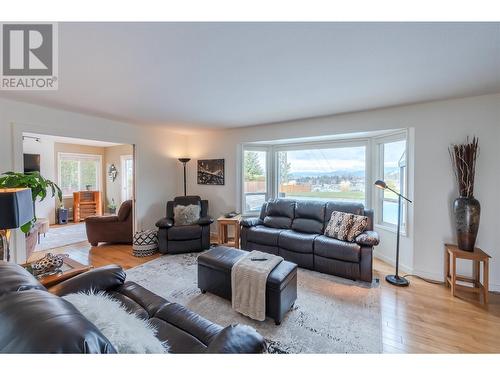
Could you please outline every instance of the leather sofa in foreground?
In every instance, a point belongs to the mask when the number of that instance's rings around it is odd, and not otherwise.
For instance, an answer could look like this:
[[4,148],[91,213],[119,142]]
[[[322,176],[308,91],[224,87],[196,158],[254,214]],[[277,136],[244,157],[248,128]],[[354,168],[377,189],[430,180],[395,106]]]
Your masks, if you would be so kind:
[[105,336],[70,303],[61,297],[68,294],[92,290],[105,292],[121,302],[129,312],[147,320],[157,328],[157,337],[162,341],[168,341],[171,353],[262,353],[265,349],[264,339],[251,327],[240,325],[229,326],[224,328],[207,320],[179,304],[170,302],[153,293],[133,282],[125,282],[126,274],[119,266],[113,265],[95,269],[65,281],[47,290],[35,278],[19,265],[0,261],[0,353],[116,353],[115,349]]
[[[358,203],[309,201],[305,200],[276,199],[268,202],[263,205],[258,218],[245,219],[241,223],[241,248],[245,250],[257,250],[281,256],[285,259],[305,268],[354,280],[372,282],[372,255],[373,247],[379,243],[379,238],[377,233],[373,231],[373,211],[364,209],[363,205]],[[358,236],[355,242],[348,242],[328,237],[323,234],[333,211],[340,211],[368,217],[368,224],[365,232]]]

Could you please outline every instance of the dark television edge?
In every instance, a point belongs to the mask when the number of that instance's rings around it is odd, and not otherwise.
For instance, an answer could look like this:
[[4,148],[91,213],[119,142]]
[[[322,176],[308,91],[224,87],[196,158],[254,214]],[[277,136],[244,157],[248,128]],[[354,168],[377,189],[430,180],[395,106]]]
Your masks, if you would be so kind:
[[33,172],[40,172],[40,155],[38,154],[24,154],[24,173]]

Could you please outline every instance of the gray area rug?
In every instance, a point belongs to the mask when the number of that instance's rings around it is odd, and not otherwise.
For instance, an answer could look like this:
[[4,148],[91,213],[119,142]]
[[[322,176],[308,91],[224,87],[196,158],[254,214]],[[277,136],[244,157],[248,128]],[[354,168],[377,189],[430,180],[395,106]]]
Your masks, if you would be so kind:
[[40,244],[36,245],[35,251],[40,251],[52,249],[80,242],[87,241],[87,238],[85,224],[83,221],[82,223],[72,224],[68,224],[64,226],[50,227],[44,238],[43,233],[40,237]]
[[209,293],[201,294],[197,286],[197,257],[199,253],[177,255],[166,255],[127,271],[127,280],[134,281],[170,301],[179,303],[221,326],[237,323],[249,325],[255,328],[266,340],[271,353],[382,353],[382,343],[380,296],[380,288],[378,282],[370,284],[354,282],[336,277],[302,269],[298,270],[298,297],[293,309],[287,315],[280,326],[276,326],[270,318],[263,322],[254,321],[232,310],[230,302]]

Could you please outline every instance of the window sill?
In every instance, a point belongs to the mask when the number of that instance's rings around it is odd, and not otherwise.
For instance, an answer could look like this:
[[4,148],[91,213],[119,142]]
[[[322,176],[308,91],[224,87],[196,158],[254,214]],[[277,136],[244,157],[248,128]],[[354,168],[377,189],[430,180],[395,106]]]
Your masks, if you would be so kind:
[[[374,225],[375,229],[377,229],[384,230],[392,233],[397,234],[397,230],[396,226],[393,226],[381,224],[376,224]],[[400,235],[403,237],[408,237],[407,231],[403,229],[400,231]]]

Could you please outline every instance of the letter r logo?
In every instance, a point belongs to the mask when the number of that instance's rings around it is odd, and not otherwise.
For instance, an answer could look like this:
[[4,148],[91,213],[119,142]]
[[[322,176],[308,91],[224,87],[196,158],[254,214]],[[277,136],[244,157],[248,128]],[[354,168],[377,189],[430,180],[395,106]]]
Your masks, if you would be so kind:
[[2,42],[3,46],[2,56],[3,76],[52,76],[53,72],[53,25],[49,24],[2,24]]

